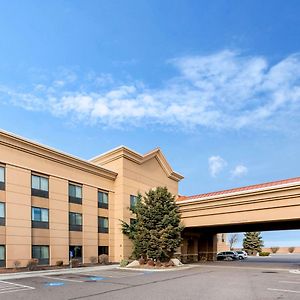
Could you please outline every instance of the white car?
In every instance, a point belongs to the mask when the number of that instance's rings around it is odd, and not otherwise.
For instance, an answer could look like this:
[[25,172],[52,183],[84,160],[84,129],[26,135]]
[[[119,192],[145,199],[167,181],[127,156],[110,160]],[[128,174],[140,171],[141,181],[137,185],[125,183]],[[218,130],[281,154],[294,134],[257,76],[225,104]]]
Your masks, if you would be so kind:
[[248,255],[246,251],[236,251],[240,260],[245,259],[249,256]]

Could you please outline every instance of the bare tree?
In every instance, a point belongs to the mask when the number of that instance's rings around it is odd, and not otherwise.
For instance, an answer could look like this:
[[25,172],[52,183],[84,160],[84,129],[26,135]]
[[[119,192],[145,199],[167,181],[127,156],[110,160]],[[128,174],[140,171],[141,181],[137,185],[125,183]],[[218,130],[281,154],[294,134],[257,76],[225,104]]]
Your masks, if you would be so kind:
[[233,246],[237,243],[239,239],[238,234],[234,233],[232,235],[231,233],[228,239],[229,244],[230,248],[230,250],[233,250]]

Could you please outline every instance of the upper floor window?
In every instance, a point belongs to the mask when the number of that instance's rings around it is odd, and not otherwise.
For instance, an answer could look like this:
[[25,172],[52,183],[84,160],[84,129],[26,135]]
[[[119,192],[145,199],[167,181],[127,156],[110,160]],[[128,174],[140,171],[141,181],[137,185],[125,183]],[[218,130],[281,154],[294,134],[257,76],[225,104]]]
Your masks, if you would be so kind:
[[4,226],[5,224],[5,204],[1,202],[0,203],[0,225]]
[[72,231],[82,231],[82,214],[78,213],[69,212],[69,230]]
[[5,188],[5,168],[1,166],[0,167],[0,190],[4,190]]
[[0,245],[0,267],[5,267],[5,247],[4,245]]
[[32,196],[36,196],[48,198],[49,196],[49,179],[46,177],[36,175],[32,175]]
[[98,232],[101,233],[108,233],[109,229],[109,225],[108,218],[104,217],[98,217]]
[[45,265],[49,264],[49,246],[32,246],[32,258],[38,259],[38,264],[41,265]]
[[108,209],[108,193],[106,192],[98,191],[98,208],[103,208]]
[[44,208],[32,207],[32,227],[35,228],[49,228],[49,210]]
[[82,186],[77,185],[69,183],[69,202],[78,204],[82,204]]
[[137,201],[137,197],[138,196],[130,195],[130,208],[134,208],[136,205]]

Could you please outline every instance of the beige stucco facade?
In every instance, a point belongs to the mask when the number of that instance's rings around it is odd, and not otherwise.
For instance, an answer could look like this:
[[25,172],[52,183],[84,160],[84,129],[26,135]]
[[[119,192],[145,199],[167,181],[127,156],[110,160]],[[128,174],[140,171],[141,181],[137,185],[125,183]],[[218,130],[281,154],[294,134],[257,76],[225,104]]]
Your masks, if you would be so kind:
[[[172,194],[176,196],[185,229],[183,233],[183,241],[178,253],[193,260],[214,258],[217,251],[227,250],[226,233],[239,231],[283,229],[300,229],[300,178],[279,183],[199,195],[188,197],[178,196],[178,183],[184,177],[172,169],[160,149],[155,149],[143,155],[122,146],[86,161],[0,130],[0,266],[13,267],[15,261],[19,261],[23,267],[37,254],[47,256],[47,264],[53,265],[60,261],[67,265],[71,257],[76,253],[85,264],[102,253],[108,253],[110,262],[118,262],[130,256],[132,248],[131,242],[121,232],[121,220],[128,222],[134,217],[129,210],[131,197],[160,186],[166,186]],[[104,201],[100,206],[99,202]]]
[[285,180],[241,188],[189,197],[180,197],[177,202],[180,209],[182,221],[186,227],[184,234],[184,246],[181,253],[187,255],[192,252],[187,247],[188,243],[195,253],[202,253],[209,258],[213,259],[218,251],[230,250],[226,242],[221,233],[253,231],[283,230],[292,229],[300,229],[300,178],[292,178],[294,179]]
[[[129,221],[132,216],[129,210],[130,202],[130,195],[136,196],[139,192],[143,194],[151,188],[159,186],[166,186],[174,195],[178,195],[178,182],[184,177],[173,171],[159,148],[144,155],[139,154],[123,146],[88,161],[83,160],[16,136],[6,132],[0,131],[0,167],[4,172],[4,183],[0,192],[0,203],[4,209],[4,222],[0,228],[0,246],[5,247],[5,267],[12,267],[15,261],[19,261],[23,267],[32,257],[33,246],[47,246],[49,250],[49,264],[53,265],[60,260],[67,264],[70,258],[70,246],[81,247],[82,262],[90,262],[90,258],[99,254],[99,247],[107,247],[110,261],[116,262],[131,254],[131,243],[121,234],[121,220]],[[32,195],[32,175],[45,179],[48,183],[48,197]],[[48,224],[42,224],[45,228],[33,228],[32,221],[32,211],[33,207],[48,212]],[[70,183],[80,187],[82,195],[81,204],[70,202],[69,187]],[[75,227],[82,230],[69,230],[69,212],[81,215],[81,225]],[[108,208],[98,207],[98,192],[108,193]],[[108,218],[108,232],[98,232],[98,217]],[[36,222],[40,226],[42,222]]]

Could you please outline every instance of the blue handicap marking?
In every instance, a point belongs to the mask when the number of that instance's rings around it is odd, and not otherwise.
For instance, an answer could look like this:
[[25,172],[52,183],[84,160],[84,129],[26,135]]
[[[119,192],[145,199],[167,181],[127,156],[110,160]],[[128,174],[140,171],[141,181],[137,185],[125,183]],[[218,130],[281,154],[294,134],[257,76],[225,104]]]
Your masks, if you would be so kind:
[[96,281],[100,281],[105,279],[102,277],[92,276],[94,277],[89,277],[89,280]]
[[62,286],[65,284],[62,282],[50,282],[45,284],[47,285],[45,286],[52,286],[50,287],[54,286],[54,287],[58,286]]

